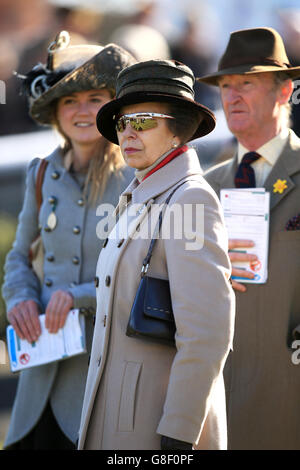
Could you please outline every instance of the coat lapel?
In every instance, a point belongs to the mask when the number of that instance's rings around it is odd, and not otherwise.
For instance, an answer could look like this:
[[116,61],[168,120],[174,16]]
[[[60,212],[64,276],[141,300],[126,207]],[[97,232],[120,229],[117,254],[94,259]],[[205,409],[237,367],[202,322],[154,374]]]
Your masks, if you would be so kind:
[[222,172],[221,177],[219,181],[220,189],[225,188],[234,188],[235,186],[234,180],[238,165],[237,160],[237,155],[233,158],[232,158],[228,165],[225,165]]
[[[300,172],[300,140],[291,130],[288,141],[281,154],[269,175],[264,185],[266,190],[270,192],[270,209],[272,209],[296,187],[295,183],[293,181],[292,177],[295,173]],[[284,180],[287,187],[281,192],[274,192],[274,184],[279,180]]]
[[68,162],[65,162],[65,158],[62,149],[58,146],[53,152],[47,159],[49,158],[53,166],[55,171],[58,173],[58,177],[62,180],[62,179],[66,179],[66,181],[78,191],[78,188],[82,192],[82,189],[79,184],[71,174],[69,170],[71,165],[70,157],[67,157]]
[[[267,179],[265,185],[266,191],[270,191],[270,209],[272,209],[285,197],[292,191],[295,186],[284,163],[284,158],[280,157]],[[278,192],[274,192],[275,190],[274,185],[278,180],[282,180],[286,182],[287,187],[282,193]]]
[[[295,188],[295,184],[293,181],[292,176],[296,173],[300,171],[300,139],[291,130],[288,141],[281,154],[265,182],[264,186],[266,190],[270,192],[270,209],[272,209]],[[237,154],[225,167],[219,182],[221,188],[235,188],[234,180],[234,176],[237,170],[238,163],[237,162]],[[285,180],[287,188],[281,193],[279,192],[274,192],[274,184],[279,180]]]

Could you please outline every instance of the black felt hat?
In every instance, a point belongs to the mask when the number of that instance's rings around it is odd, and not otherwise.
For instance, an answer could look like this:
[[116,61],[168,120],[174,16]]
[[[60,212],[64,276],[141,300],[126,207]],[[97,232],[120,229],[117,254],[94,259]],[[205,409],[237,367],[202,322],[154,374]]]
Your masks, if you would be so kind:
[[134,104],[146,102],[161,102],[179,104],[185,109],[187,113],[197,113],[199,117],[199,125],[191,140],[201,137],[211,132],[215,126],[215,117],[212,111],[201,104],[194,101],[194,88],[195,78],[191,69],[185,65],[179,62],[170,60],[150,60],[143,62],[139,62],[123,69],[118,75],[116,87],[116,98],[102,107],[97,116],[97,126],[100,133],[110,141],[118,144],[117,134],[115,129],[116,119],[119,114],[122,107],[130,104]]

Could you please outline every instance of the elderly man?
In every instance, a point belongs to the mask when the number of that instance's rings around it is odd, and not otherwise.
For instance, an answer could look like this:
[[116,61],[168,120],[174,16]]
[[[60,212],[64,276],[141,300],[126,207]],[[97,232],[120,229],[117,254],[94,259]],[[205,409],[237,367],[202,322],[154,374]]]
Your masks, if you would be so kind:
[[[300,76],[300,67],[292,67],[289,62],[282,39],[273,28],[257,28],[233,32],[226,50],[219,63],[218,72],[198,79],[209,84],[219,86],[223,108],[229,128],[238,140],[237,152],[234,158],[209,170],[205,177],[218,194],[222,188],[247,187],[264,187],[270,194],[270,218],[268,276],[266,284],[243,283],[243,279],[232,282],[237,298],[237,312],[233,350],[226,365],[225,374],[227,392],[229,449],[300,449],[300,368],[297,349],[297,328],[300,322],[300,140],[289,128],[289,103],[293,90],[292,79]],[[229,249],[253,246],[252,240],[229,240]],[[256,256],[232,251],[231,260],[255,261]],[[252,272],[233,269],[232,275],[246,280],[255,276]]]

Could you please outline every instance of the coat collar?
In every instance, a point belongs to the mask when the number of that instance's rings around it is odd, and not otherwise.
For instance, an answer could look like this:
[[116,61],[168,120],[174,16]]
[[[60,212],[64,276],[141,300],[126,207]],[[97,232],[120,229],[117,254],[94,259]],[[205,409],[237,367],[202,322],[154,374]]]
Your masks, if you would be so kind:
[[121,198],[131,199],[133,204],[146,204],[150,199],[154,199],[188,176],[197,175],[201,175],[202,171],[196,151],[190,147],[186,152],[172,160],[166,165],[151,175],[145,180],[139,184],[137,179],[135,177],[127,188],[122,194]]
[[55,168],[56,169],[61,171],[61,170],[65,169],[64,166],[64,159],[63,152],[61,147],[58,147],[46,158],[51,161],[51,163]]
[[51,162],[52,169],[51,171],[57,172],[60,177],[59,181],[63,181],[81,193],[83,189],[84,185],[85,175],[80,175],[75,179],[70,172],[70,160],[66,154],[68,160],[65,160],[65,156],[61,147],[57,147],[47,158],[48,161]]
[[[274,207],[296,187],[295,183],[293,181],[292,177],[295,173],[300,172],[300,139],[296,136],[294,132],[290,130],[289,138],[279,158],[275,164],[266,181],[264,187],[265,185],[266,190],[270,192],[270,209]],[[286,181],[287,188],[282,193],[274,192],[274,185],[278,179]]]
[[225,162],[222,164],[218,165],[218,169],[220,167],[221,171],[218,179],[218,182],[220,189],[225,188],[234,188],[235,186],[234,180],[235,176],[238,166],[238,160],[237,153],[235,157],[230,159],[227,163]]
[[[288,139],[284,148],[281,154],[270,173],[264,185],[265,189],[270,192],[270,210],[274,207],[288,194],[294,189],[295,185],[292,179],[292,177],[295,173],[300,172],[300,140],[292,130],[290,130]],[[234,176],[237,170],[238,164],[237,154],[223,169],[220,180],[220,187],[230,188],[235,188],[234,181]],[[282,193],[274,192],[274,184],[278,179],[286,181],[287,188]]]

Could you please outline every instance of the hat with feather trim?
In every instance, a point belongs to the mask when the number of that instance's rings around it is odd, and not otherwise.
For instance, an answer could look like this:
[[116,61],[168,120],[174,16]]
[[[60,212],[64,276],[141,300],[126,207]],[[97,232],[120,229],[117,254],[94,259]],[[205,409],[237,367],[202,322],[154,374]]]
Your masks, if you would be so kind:
[[108,88],[115,94],[115,84],[118,73],[125,67],[136,62],[135,58],[128,52],[121,47],[112,43],[105,46],[85,44],[75,45],[69,45],[70,37],[68,32],[62,30],[48,48],[48,57],[46,65],[38,64],[25,76],[20,76],[23,80],[23,89],[28,96],[29,104],[29,112],[32,118],[42,124],[53,124],[53,105],[56,100],[63,96],[86,90]]

